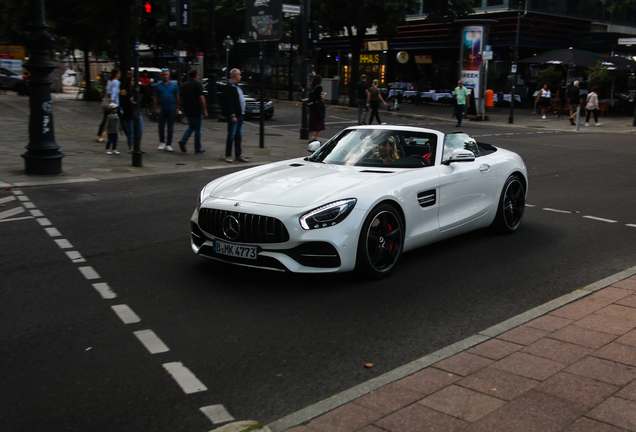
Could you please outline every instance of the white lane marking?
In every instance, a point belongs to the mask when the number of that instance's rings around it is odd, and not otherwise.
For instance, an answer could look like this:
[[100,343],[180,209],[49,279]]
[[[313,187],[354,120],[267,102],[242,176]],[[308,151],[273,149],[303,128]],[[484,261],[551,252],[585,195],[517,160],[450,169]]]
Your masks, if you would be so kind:
[[141,321],[140,317],[128,306],[125,303],[120,305],[116,305],[110,306],[113,310],[118,316],[124,324],[129,324],[136,323]]
[[525,204],[526,207],[537,207],[535,205]]
[[57,237],[61,236],[61,234],[56,228],[52,227],[48,228],[45,228],[45,231],[52,237]]
[[133,332],[133,333],[146,348],[151,354],[155,354],[169,351],[170,350],[156,335],[152,330],[141,330]]
[[565,213],[570,214],[573,212],[569,211],[566,211],[554,209],[549,208],[545,208],[542,210],[548,211],[560,213]]
[[13,190],[14,195],[23,195],[23,191],[19,190]]
[[94,279],[99,279],[100,277],[98,273],[90,266],[85,266],[87,267],[80,267],[79,270],[84,276],[85,278],[89,280]]
[[37,217],[43,217],[44,215],[40,210],[34,209],[29,211],[32,216]]
[[200,411],[208,417],[212,422],[214,424],[229,422],[235,420],[229,413],[223,405],[218,404],[216,405],[206,406],[200,408]]
[[631,227],[632,227],[636,228],[636,224],[626,224],[626,226]]
[[183,390],[187,394],[204,391],[208,389],[202,382],[197,379],[195,375],[180,362],[170,362],[162,365],[166,370],[175,380]]
[[594,220],[606,222],[611,223],[615,223],[618,221],[606,219],[592,216],[584,216],[582,217]]
[[0,204],[4,204],[8,202],[16,200],[16,197],[14,196],[6,196],[8,197],[0,198]]
[[32,209],[36,208],[35,204],[34,204],[31,202],[24,202],[23,205],[26,209]]
[[71,243],[66,239],[58,239],[54,240],[59,247],[63,249],[71,248],[73,247]]
[[18,200],[23,201],[30,201],[28,197],[24,195],[19,195],[17,196]]
[[24,217],[12,218],[8,219],[4,219],[0,220],[0,223],[5,222],[17,221],[22,220],[29,219],[33,219],[33,217],[31,216],[26,216]]
[[116,298],[117,294],[111,290],[108,284],[106,283],[94,283],[92,285],[104,299],[109,299]]
[[51,224],[51,222],[46,218],[39,218],[35,220],[42,226],[52,225]]
[[85,260],[78,251],[67,251],[65,252],[69,259],[74,263],[79,263],[86,262],[86,258]]
[[15,208],[8,210],[7,210],[0,212],[0,219],[3,219],[14,216],[21,213],[25,211],[25,209],[21,206],[16,208]]

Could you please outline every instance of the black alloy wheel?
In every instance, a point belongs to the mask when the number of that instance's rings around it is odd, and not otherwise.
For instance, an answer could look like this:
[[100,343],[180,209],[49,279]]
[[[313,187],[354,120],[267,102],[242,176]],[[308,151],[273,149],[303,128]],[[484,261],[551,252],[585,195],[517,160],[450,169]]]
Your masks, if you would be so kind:
[[401,216],[395,208],[388,204],[380,204],[371,211],[363,224],[358,245],[357,258],[357,270],[368,277],[376,279],[388,276],[394,269],[402,254],[404,239],[404,229]]
[[520,227],[525,211],[525,189],[523,184],[517,175],[511,175],[506,181],[503,188],[498,207],[497,214],[495,221],[495,225],[502,233],[510,233],[514,232]]

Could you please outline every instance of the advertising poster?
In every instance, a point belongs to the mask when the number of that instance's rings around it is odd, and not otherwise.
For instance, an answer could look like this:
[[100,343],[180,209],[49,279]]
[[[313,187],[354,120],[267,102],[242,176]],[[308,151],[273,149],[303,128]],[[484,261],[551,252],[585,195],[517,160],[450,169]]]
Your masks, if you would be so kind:
[[280,40],[282,31],[282,0],[246,0],[246,41],[250,42],[257,41]]
[[479,84],[480,82],[480,72],[482,47],[484,38],[484,30],[483,26],[465,26],[462,32],[461,57],[462,70],[461,71],[461,78],[467,88],[471,90],[474,96],[478,98],[480,94]]

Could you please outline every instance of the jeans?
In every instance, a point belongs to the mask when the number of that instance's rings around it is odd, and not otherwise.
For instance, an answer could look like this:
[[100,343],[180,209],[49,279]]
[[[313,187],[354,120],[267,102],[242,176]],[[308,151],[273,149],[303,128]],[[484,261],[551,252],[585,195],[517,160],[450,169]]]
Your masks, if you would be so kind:
[[465,106],[465,105],[456,104],[454,110],[455,117],[457,118],[458,125],[462,125],[461,124],[463,117]]
[[[358,123],[366,123],[366,120],[369,109],[367,104],[367,100],[365,99],[359,99],[357,100],[358,104]],[[364,116],[362,116],[362,113],[364,109],[365,111]]]
[[368,123],[369,125],[373,123],[373,119],[376,118],[379,125],[381,122],[378,110],[380,101],[378,100],[372,100],[370,101],[371,111],[371,115]]
[[201,136],[203,115],[199,116],[187,116],[189,125],[183,136],[181,140],[185,144],[194,131],[194,146],[195,152],[201,151]]
[[586,123],[588,123],[590,118],[590,115],[593,114],[594,119],[595,123],[598,123],[597,110],[598,109],[590,110],[588,108],[586,116]]
[[241,149],[242,138],[243,128],[243,123],[244,119],[243,116],[236,116],[236,123],[232,122],[232,120],[228,117],[228,131],[226,143],[226,157],[231,157],[232,151],[232,144],[234,141],[235,149],[235,158],[240,157],[242,152]]
[[[162,109],[160,113],[158,121],[159,133],[159,139],[161,143],[165,143],[168,147],[171,145],[173,137],[174,126],[175,116],[175,110],[167,111]],[[167,122],[167,133],[168,131],[167,142],[165,139],[165,133],[164,129],[166,125]]]
[[[125,123],[126,127],[128,131],[127,138],[128,146],[131,150],[134,146],[134,120],[126,120]],[[143,123],[141,114],[140,113],[139,120],[139,132],[140,130],[139,142],[141,142],[141,140],[143,133]]]

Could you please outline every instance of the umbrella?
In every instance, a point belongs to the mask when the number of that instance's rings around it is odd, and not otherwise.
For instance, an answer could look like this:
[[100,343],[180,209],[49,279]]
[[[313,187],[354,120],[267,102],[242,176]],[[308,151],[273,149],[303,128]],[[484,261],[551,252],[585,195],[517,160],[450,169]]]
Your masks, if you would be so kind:
[[570,65],[580,67],[591,67],[596,65],[598,61],[604,61],[608,58],[587,51],[574,49],[570,48],[550,51],[525,59],[519,60],[519,63],[555,64]]
[[614,57],[609,57],[604,59],[603,64],[608,67],[608,69],[612,70],[623,71],[636,71],[636,62],[630,59],[625,58],[617,56],[612,56]]

